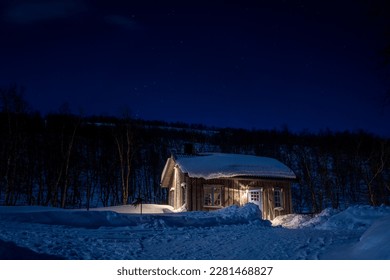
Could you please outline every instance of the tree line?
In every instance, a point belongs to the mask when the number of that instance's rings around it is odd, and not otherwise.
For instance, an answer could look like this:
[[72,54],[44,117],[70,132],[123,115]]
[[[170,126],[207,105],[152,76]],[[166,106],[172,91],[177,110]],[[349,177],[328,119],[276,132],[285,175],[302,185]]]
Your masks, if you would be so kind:
[[166,160],[172,152],[183,152],[184,143],[192,143],[198,152],[219,152],[251,154],[276,158],[288,165],[296,174],[298,179],[293,186],[293,203],[295,212],[318,212],[327,207],[344,208],[350,205],[360,203],[373,205],[390,204],[390,146],[389,139],[363,132],[338,132],[326,131],[315,134],[307,132],[293,133],[287,129],[279,130],[252,130],[225,128],[212,128],[201,125],[191,125],[183,123],[168,123],[160,121],[146,121],[132,118],[129,114],[118,117],[97,116],[89,117],[72,114],[65,111],[43,116],[38,113],[31,112],[18,89],[14,87],[0,90],[0,127],[1,131],[0,144],[0,205],[40,205],[67,208],[85,208],[126,204],[141,200],[148,203],[167,203],[167,190],[160,188],[160,177]]

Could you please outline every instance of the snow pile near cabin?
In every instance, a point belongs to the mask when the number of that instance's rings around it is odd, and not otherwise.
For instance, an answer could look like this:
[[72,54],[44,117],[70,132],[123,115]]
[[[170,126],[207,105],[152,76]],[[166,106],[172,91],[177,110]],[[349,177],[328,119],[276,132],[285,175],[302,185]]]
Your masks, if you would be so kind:
[[143,205],[143,208],[151,210],[152,213],[161,213],[159,214],[134,214],[137,208],[131,205],[115,207],[101,208],[91,209],[91,211],[81,210],[66,210],[47,207],[41,207],[37,208],[33,207],[0,207],[0,219],[3,221],[25,223],[31,223],[51,225],[56,225],[97,229],[101,227],[113,227],[142,226],[146,228],[156,227],[186,227],[190,226],[197,227],[208,227],[224,225],[241,224],[245,224],[253,222],[257,222],[270,227],[270,222],[261,220],[261,213],[259,209],[256,205],[250,203],[243,207],[233,206],[227,207],[219,210],[207,212],[200,211],[196,212],[170,213],[164,213],[158,209],[162,210],[172,208],[150,205]]
[[193,156],[178,156],[176,162],[182,171],[191,177],[208,179],[223,178],[242,176],[252,176],[276,178],[282,178],[295,179],[296,177],[293,171],[285,165],[277,160],[272,158],[238,154],[207,153]]
[[217,226],[224,225],[241,224],[256,223],[266,227],[271,225],[270,221],[264,220],[261,219],[261,212],[258,207],[254,203],[249,203],[241,207],[235,205],[224,208],[218,210],[206,212],[202,211],[187,212],[181,215],[179,214],[175,216],[175,218],[180,217],[185,221],[184,225],[199,226],[203,227],[208,226]]
[[107,207],[95,208],[91,208],[90,211],[111,211],[119,213],[128,214],[141,214],[141,210],[143,214],[155,214],[171,212],[173,211],[173,207],[169,205],[146,204],[141,204],[143,205],[129,205],[117,206]]
[[316,215],[289,214],[276,217],[272,222],[272,226],[281,226],[286,228],[295,229],[310,227],[316,227],[321,228],[322,224],[327,222],[329,218],[340,212],[331,208],[327,208],[320,213]]

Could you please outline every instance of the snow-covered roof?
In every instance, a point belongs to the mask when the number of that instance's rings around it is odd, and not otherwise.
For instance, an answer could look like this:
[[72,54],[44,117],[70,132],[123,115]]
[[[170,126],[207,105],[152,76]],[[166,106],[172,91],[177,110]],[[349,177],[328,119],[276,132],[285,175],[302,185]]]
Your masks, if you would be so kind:
[[292,170],[278,160],[272,158],[238,154],[208,153],[203,154],[193,155],[176,155],[176,163],[180,169],[191,177],[209,179],[237,177],[241,176],[245,177],[249,176],[266,178],[295,179],[296,176]]

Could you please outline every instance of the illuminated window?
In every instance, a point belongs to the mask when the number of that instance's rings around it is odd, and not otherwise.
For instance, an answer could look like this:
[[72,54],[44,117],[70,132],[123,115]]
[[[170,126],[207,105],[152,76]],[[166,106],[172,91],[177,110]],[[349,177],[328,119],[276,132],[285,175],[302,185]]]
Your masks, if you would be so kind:
[[221,206],[221,190],[222,190],[221,186],[215,186],[207,185],[209,186],[204,186],[204,206]]
[[283,207],[282,190],[279,188],[275,188],[274,191],[274,207],[277,208],[283,208]]
[[260,196],[260,191],[251,191],[250,194],[249,201],[254,202],[262,201],[259,199],[261,199]]

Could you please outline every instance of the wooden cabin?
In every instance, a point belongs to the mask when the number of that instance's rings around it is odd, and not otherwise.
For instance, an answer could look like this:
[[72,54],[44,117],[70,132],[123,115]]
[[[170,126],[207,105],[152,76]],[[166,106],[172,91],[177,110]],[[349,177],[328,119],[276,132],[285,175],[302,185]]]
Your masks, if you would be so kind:
[[297,177],[292,170],[278,160],[271,158],[248,155],[213,153],[204,153],[202,154],[184,154],[172,155],[167,161],[162,174],[161,187],[169,189],[169,199],[168,203],[176,209],[183,207],[188,211],[209,211],[233,205],[241,206],[250,202],[256,204],[262,212],[263,219],[271,220],[280,215],[292,213],[291,184]]

